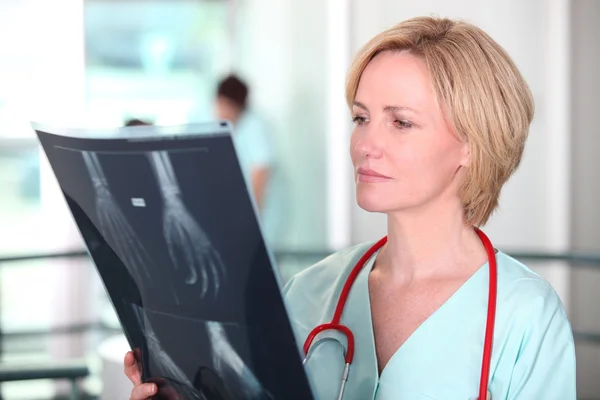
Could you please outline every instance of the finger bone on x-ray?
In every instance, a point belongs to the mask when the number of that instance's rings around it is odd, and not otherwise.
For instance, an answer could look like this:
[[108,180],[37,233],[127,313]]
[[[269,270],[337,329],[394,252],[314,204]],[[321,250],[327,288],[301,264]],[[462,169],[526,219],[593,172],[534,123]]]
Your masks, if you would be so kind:
[[219,254],[215,249],[207,235],[187,209],[182,199],[182,195],[167,152],[159,151],[148,154],[161,190],[164,206],[163,224],[165,238],[170,256],[176,269],[183,268],[187,269],[184,281],[186,285],[193,285],[200,284],[200,297],[204,298],[210,289],[217,296],[222,280],[225,276],[225,270]]

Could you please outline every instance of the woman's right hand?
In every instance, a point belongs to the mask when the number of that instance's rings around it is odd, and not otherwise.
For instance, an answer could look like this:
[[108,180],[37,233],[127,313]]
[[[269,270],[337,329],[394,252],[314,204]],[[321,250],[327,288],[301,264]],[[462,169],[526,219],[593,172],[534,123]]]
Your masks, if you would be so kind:
[[141,372],[138,366],[134,353],[130,351],[126,353],[124,360],[124,370],[125,374],[134,385],[130,396],[130,400],[150,400],[157,392],[157,385],[154,383],[142,383],[141,378]]

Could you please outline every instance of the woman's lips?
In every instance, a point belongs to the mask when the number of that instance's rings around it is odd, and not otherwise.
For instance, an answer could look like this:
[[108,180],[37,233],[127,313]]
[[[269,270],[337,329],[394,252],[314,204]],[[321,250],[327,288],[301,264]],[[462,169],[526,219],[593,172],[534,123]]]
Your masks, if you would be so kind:
[[379,182],[386,182],[391,180],[392,178],[382,174],[374,170],[365,168],[358,168],[357,173],[357,181],[362,182],[368,182],[372,183]]

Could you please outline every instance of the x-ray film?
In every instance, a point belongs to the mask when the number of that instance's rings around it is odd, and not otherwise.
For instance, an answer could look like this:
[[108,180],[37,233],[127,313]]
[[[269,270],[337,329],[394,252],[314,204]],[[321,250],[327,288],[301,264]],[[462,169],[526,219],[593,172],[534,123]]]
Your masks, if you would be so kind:
[[173,399],[172,392],[184,400],[288,400],[313,398],[302,364],[301,357],[283,302],[276,270],[264,241],[247,182],[240,167],[228,123],[213,123],[174,127],[134,127],[109,130],[57,129],[33,125],[69,207],[111,300],[130,345],[140,363],[143,380],[157,383],[160,392],[156,399]]

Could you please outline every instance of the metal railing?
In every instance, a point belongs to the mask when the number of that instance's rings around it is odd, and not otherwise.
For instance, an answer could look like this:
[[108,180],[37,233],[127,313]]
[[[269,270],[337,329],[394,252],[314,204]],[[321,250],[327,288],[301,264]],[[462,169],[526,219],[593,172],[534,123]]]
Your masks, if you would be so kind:
[[33,364],[17,364],[13,363],[7,364],[0,363],[0,382],[22,381],[29,380],[49,379],[58,380],[68,380],[71,384],[71,393],[70,400],[79,400],[82,394],[78,385],[78,381],[89,376],[90,372],[86,361],[82,359],[73,359],[62,361],[55,361]]
[[[503,252],[521,261],[559,261],[569,263],[570,268],[588,268],[597,269],[600,273],[600,254],[581,252],[567,252],[563,253],[553,252],[541,252],[517,250],[513,251],[503,249]],[[31,254],[18,254],[0,257],[0,267],[21,262],[59,259],[90,258],[88,252],[82,249],[75,249],[58,252],[43,252]],[[276,262],[288,260],[313,262],[326,257],[336,250],[292,250],[280,249],[273,252]],[[95,324],[73,325],[68,327],[34,331],[4,332],[4,336],[16,337],[52,335],[68,332],[74,333],[78,330],[99,330],[112,329],[99,323]],[[574,335],[577,340],[589,342],[600,343],[600,334],[596,333],[575,331]],[[0,326],[0,338],[2,335],[2,331]]]
[[[600,254],[581,252],[567,252],[563,253],[555,252],[543,252],[516,250],[515,251],[503,250],[504,253],[519,260],[540,261],[560,261],[572,263],[581,266],[590,266],[600,269]],[[86,258],[90,257],[87,251],[79,249],[56,252],[43,252],[31,254],[18,254],[0,257],[0,267],[10,263],[26,261],[72,258]],[[283,249],[274,251],[274,255],[276,260],[291,258],[296,260],[309,259],[321,259],[335,252],[335,250],[289,250]]]

